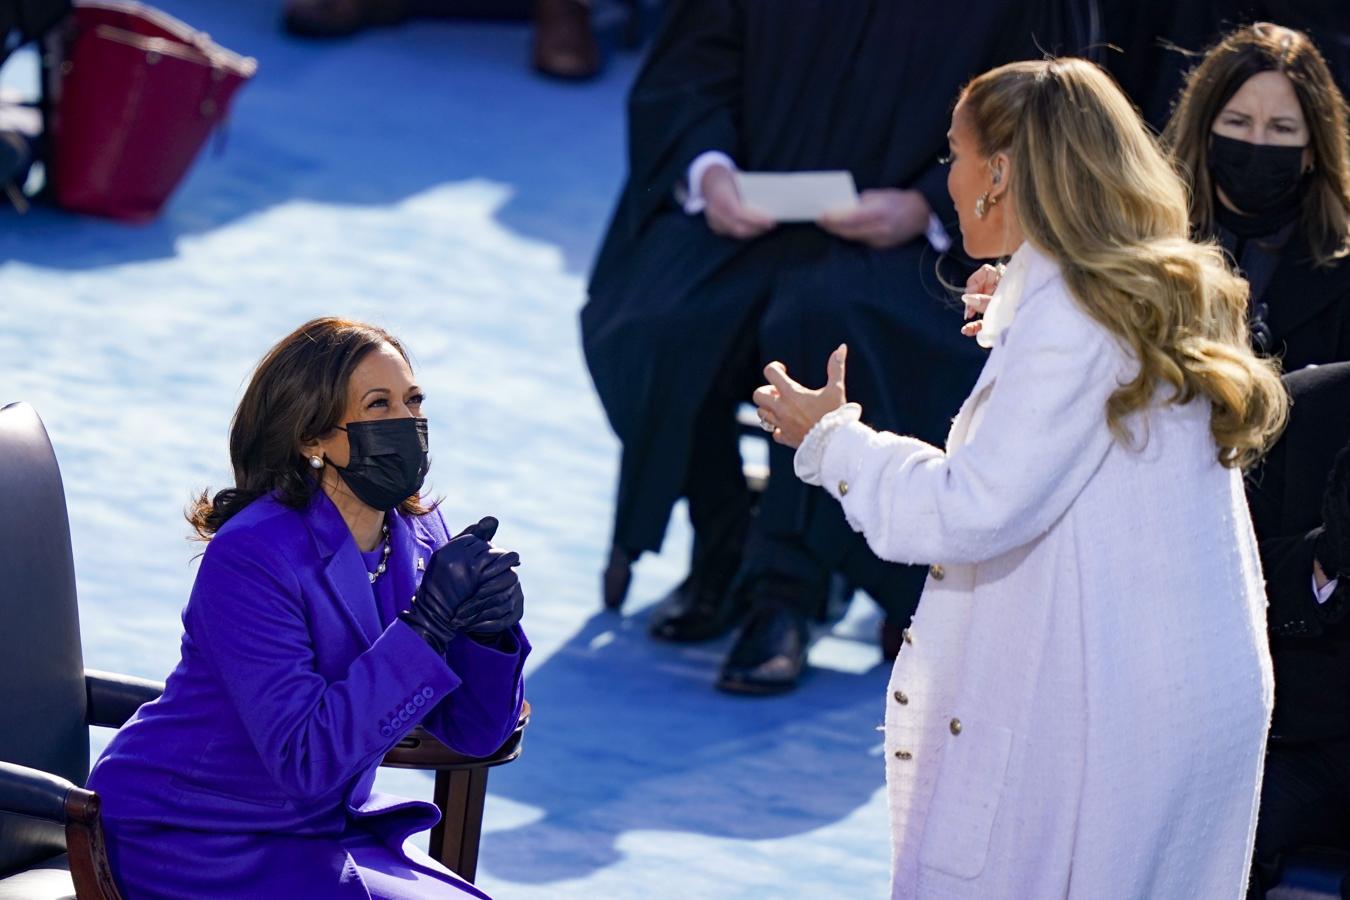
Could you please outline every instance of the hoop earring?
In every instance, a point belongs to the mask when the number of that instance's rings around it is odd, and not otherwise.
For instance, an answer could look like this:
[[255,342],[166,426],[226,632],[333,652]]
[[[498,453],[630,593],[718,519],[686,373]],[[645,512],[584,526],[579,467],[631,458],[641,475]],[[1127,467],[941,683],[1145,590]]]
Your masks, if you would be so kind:
[[308,458],[310,466],[317,471],[322,468],[324,464],[323,459],[317,455],[313,455]]

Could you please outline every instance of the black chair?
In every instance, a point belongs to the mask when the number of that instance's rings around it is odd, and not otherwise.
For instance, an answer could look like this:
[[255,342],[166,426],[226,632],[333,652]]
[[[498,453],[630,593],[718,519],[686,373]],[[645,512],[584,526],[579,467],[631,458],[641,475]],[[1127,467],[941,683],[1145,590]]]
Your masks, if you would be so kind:
[[[36,412],[25,403],[0,407],[0,757],[0,900],[121,900],[108,868],[96,794],[83,789],[89,768],[89,726],[121,727],[140,705],[159,696],[163,684],[83,668],[72,552],[62,482],[51,444]],[[455,753],[418,728],[385,757],[384,765],[437,771],[434,798],[444,817],[431,836],[431,855],[470,881],[475,875],[488,768],[516,759],[530,712],[526,704],[516,731],[494,755],[479,760]]]

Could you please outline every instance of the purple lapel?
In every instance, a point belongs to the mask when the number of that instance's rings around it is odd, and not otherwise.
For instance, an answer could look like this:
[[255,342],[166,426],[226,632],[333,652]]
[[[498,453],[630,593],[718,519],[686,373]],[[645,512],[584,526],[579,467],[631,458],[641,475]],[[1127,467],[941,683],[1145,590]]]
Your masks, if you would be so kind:
[[372,644],[382,631],[370,586],[369,575],[345,521],[329,497],[320,490],[315,495],[305,513],[305,519],[321,556],[325,561],[324,574],[332,591],[341,602],[337,604],[353,626]]

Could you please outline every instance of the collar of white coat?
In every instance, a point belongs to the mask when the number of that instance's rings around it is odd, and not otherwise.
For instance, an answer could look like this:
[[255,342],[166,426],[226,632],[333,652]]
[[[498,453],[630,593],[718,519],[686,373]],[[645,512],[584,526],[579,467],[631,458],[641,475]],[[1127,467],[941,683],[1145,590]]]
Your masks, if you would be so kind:
[[1024,241],[1010,258],[982,318],[981,330],[975,335],[979,345],[987,349],[994,347],[999,337],[1011,324],[1017,310],[1027,295],[1036,291],[1053,275],[1058,274],[1059,269],[1055,261],[1028,241]]

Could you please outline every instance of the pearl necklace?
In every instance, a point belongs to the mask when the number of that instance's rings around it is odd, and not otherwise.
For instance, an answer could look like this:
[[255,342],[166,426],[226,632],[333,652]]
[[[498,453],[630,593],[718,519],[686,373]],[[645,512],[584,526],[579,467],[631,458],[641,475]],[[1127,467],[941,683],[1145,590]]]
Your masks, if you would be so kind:
[[386,522],[382,527],[382,532],[384,544],[381,560],[375,571],[368,573],[370,582],[373,585],[381,574],[385,573],[387,566],[387,562],[391,553],[392,546],[389,536],[389,528]]

